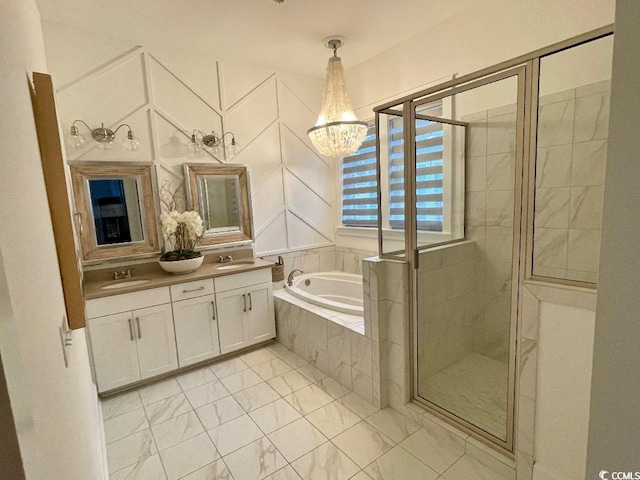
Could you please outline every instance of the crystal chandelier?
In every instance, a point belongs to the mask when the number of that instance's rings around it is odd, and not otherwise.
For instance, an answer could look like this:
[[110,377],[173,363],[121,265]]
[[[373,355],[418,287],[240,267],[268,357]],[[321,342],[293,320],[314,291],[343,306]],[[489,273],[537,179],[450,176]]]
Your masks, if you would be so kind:
[[358,120],[351,106],[346,89],[341,58],[337,56],[337,49],[344,44],[344,38],[335,36],[325,39],[324,43],[328,48],[332,48],[334,53],[328,62],[321,111],[315,126],[307,131],[311,141],[320,154],[332,157],[339,157],[353,154],[361,145],[367,133],[368,127],[367,123]]

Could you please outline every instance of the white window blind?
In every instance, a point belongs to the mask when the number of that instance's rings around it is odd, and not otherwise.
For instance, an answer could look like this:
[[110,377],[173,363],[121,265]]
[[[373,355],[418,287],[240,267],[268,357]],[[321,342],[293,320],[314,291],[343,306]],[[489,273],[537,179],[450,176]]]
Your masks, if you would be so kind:
[[[416,122],[416,192],[417,226],[419,230],[441,232],[443,227],[443,124],[419,118]],[[359,150],[342,160],[343,201],[342,206],[342,222],[344,226],[377,227],[378,217],[375,136],[375,123],[370,121],[367,135]],[[388,130],[389,163],[387,167],[389,178],[389,228],[404,229],[405,210],[404,205],[404,155],[403,118],[395,118],[389,121]],[[422,109],[419,114],[433,117],[442,117],[442,103],[438,102]]]
[[[417,224],[418,230],[442,232],[443,228],[443,127],[441,123],[422,119],[416,119],[416,194]],[[389,184],[390,206],[389,223],[392,228],[404,228],[405,213],[404,204],[404,157],[403,118],[397,118],[390,121],[390,147]],[[432,104],[419,112],[423,115],[434,117],[442,117],[442,103]]]
[[375,123],[371,120],[367,134],[360,148],[352,155],[343,158],[342,165],[343,198],[342,207],[342,222],[344,226],[377,227],[378,217],[376,160],[375,137]]

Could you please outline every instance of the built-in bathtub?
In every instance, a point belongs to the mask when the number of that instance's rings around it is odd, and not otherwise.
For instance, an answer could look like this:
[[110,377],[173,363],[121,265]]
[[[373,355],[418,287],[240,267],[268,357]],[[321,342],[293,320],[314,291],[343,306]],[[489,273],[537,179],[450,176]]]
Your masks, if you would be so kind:
[[331,272],[320,272],[300,275],[293,278],[292,286],[286,285],[286,290],[295,297],[320,307],[333,311],[352,315],[363,316],[363,287],[361,275],[335,271]]

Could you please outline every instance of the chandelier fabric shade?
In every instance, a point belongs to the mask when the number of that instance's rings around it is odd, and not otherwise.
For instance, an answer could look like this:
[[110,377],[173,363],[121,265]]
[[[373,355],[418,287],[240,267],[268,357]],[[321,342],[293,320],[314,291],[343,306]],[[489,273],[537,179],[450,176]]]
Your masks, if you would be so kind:
[[320,154],[331,157],[340,157],[353,154],[361,145],[368,131],[368,126],[366,122],[358,121],[350,102],[346,89],[344,74],[341,58],[336,55],[337,43],[334,47],[334,56],[329,59],[323,93],[322,106],[316,125],[307,131],[311,141]]

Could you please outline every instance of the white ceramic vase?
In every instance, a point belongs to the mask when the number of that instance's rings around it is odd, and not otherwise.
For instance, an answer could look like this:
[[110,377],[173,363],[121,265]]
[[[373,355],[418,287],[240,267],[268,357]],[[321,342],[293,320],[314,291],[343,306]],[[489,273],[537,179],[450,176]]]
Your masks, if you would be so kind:
[[159,264],[164,271],[174,274],[185,274],[190,273],[194,271],[202,265],[204,259],[204,255],[194,258],[181,260],[169,261],[165,261],[159,260]]

